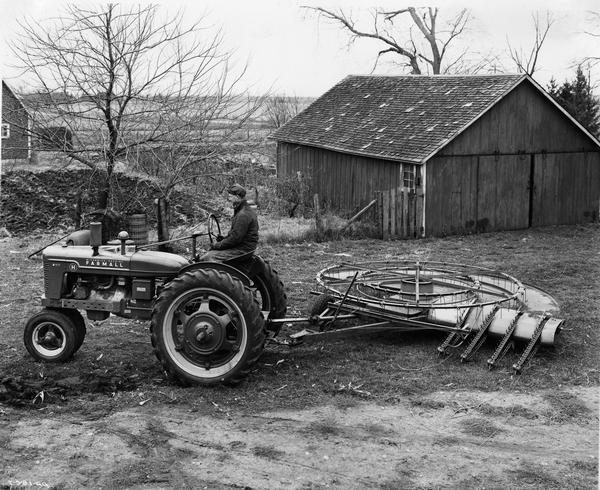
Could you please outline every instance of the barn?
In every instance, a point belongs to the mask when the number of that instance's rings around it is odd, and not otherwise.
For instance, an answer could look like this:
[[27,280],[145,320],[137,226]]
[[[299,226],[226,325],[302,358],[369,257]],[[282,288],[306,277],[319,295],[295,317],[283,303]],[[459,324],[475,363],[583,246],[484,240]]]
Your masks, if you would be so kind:
[[31,120],[28,112],[18,97],[8,86],[4,80],[2,82],[2,105],[1,138],[0,142],[1,148],[1,160],[24,159],[30,160],[31,156],[31,138],[29,133]]
[[434,76],[348,76],[270,136],[277,142],[277,171],[279,176],[306,175],[324,206],[349,216],[377,198],[377,212],[373,214],[380,223],[384,236],[408,237],[435,236],[590,222],[598,219],[600,195],[600,142],[564,110],[528,75]]

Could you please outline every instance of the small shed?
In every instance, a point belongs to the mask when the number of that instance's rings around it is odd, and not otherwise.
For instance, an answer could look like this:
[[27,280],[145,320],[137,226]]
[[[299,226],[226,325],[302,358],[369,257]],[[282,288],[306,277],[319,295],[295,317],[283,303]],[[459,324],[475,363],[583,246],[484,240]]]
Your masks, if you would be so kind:
[[296,175],[298,171],[310,177],[314,191],[330,209],[349,214],[361,209],[378,195],[381,224],[385,236],[430,236],[517,229],[548,225],[581,223],[597,220],[600,202],[600,142],[563,109],[528,75],[436,76],[409,75],[405,76],[349,76],[332,88],[301,113],[271,135],[277,142],[277,175]]
[[2,84],[2,115],[0,132],[1,160],[16,159],[25,159],[30,160],[31,156],[31,141],[30,130],[31,119],[27,110],[19,98],[9,87],[3,79]]

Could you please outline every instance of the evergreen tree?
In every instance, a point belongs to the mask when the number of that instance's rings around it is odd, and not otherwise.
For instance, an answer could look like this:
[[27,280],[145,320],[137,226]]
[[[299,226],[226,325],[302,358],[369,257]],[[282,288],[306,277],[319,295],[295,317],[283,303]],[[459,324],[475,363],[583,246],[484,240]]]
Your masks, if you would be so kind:
[[600,136],[600,102],[593,94],[589,80],[579,65],[576,72],[575,80],[570,81],[566,81],[559,87],[554,79],[551,80],[547,88],[549,94],[571,115],[583,126],[595,136]]

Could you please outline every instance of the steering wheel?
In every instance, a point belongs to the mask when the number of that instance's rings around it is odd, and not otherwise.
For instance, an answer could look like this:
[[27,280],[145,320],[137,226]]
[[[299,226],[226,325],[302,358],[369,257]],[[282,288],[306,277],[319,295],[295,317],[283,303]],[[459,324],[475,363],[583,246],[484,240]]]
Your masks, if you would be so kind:
[[[220,224],[218,219],[215,215],[211,213],[207,219],[207,227],[209,240],[211,245],[216,241],[218,236],[221,236],[221,231]],[[216,225],[217,235],[213,232]]]

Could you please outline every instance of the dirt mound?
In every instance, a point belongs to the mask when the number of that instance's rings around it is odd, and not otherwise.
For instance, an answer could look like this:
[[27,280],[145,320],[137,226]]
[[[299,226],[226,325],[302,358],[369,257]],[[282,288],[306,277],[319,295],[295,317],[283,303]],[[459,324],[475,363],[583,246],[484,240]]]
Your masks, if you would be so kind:
[[123,373],[116,370],[108,370],[104,369],[63,378],[55,378],[49,377],[39,380],[29,379],[19,376],[8,376],[0,379],[0,403],[21,407],[54,403],[66,397],[79,395],[85,393],[114,393],[120,391],[130,391],[136,389],[140,383],[138,375],[123,376]]
[[[98,177],[89,169],[66,169],[35,172],[23,170],[8,172],[2,176],[2,192],[0,198],[0,226],[4,227],[12,234],[20,235],[37,230],[66,229],[76,225],[76,202],[81,201],[81,210],[85,214],[97,208],[94,199],[98,192]],[[155,216],[154,200],[163,195],[155,182],[149,179],[116,173],[114,177],[111,207],[124,216],[136,213],[146,213],[153,224]],[[182,191],[175,191],[171,197],[173,215],[171,222],[175,225],[180,225],[198,217],[202,218],[206,216],[205,205],[195,196]]]

